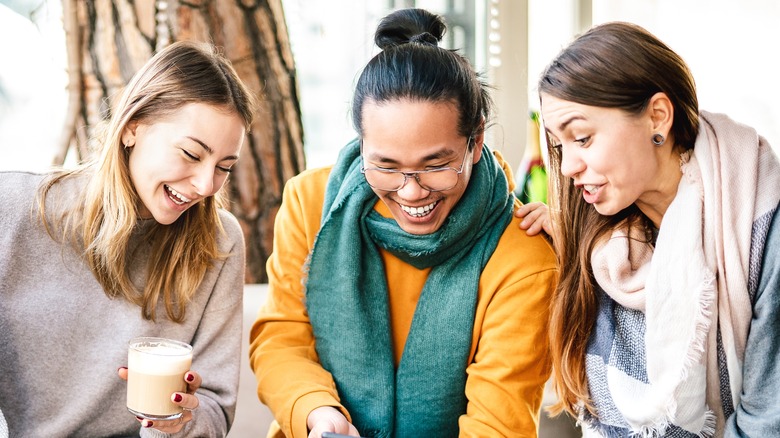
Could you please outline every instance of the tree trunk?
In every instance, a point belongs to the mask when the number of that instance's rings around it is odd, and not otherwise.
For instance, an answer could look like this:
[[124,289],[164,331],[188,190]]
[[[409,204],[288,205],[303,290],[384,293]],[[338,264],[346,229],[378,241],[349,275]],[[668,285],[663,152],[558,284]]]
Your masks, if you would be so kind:
[[246,238],[247,254],[246,283],[267,282],[265,263],[272,249],[273,225],[285,181],[304,169],[303,134],[294,65],[281,0],[168,0],[63,0],[64,25],[66,30],[71,97],[63,131],[61,149],[55,158],[55,164],[61,164],[69,151],[75,151],[78,161],[86,158],[93,152],[86,140],[91,137],[99,123],[110,116],[116,97],[134,73],[157,51],[174,41],[185,40],[211,41],[231,60],[240,77],[257,96],[260,103],[255,120],[227,188],[231,198],[231,211],[240,221]]

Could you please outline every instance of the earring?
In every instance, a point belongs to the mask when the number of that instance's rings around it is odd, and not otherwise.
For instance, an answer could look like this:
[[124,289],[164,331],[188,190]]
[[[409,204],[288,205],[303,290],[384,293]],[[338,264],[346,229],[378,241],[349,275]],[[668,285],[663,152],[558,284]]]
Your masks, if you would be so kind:
[[658,133],[657,133],[653,135],[652,140],[653,144],[657,146],[661,145],[665,142],[665,138],[662,134]]

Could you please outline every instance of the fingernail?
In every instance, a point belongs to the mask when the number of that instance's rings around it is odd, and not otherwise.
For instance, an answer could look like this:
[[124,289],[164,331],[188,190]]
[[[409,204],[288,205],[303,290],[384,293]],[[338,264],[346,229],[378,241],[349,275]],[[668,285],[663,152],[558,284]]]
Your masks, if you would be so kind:
[[127,367],[121,366],[123,367],[119,367],[117,370],[117,371],[126,370],[127,370]]
[[152,427],[154,423],[150,420],[147,420],[143,423],[144,427],[148,428]]
[[179,402],[182,401],[183,397],[180,394],[176,393],[175,393],[173,397],[173,401],[175,402]]
[[139,416],[136,416],[137,419],[141,421],[143,421],[143,418]]
[[186,380],[189,382],[195,381],[194,380],[194,375],[190,373],[189,372],[186,376]]

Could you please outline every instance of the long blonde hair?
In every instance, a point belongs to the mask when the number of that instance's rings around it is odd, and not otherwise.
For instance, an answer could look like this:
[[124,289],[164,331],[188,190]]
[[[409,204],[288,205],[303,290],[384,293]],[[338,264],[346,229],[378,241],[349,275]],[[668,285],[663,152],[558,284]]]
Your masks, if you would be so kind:
[[[177,322],[184,321],[186,306],[214,261],[224,258],[217,246],[217,235],[223,231],[218,210],[226,205],[223,190],[186,210],[175,223],[165,226],[155,223],[145,236],[152,245],[151,256],[148,261],[148,276],[142,290],[137,290],[129,277],[130,240],[138,224],[139,197],[130,179],[127,151],[121,141],[122,132],[131,121],[152,121],[170,114],[188,103],[203,103],[220,107],[239,114],[248,130],[253,120],[253,96],[244,85],[229,62],[208,43],[177,42],[160,51],[136,73],[124,90],[117,107],[98,140],[102,147],[99,155],[73,169],[58,171],[41,186],[38,196],[40,215],[50,235],[62,241],[70,241],[82,256],[109,298],[121,297],[141,307],[143,319],[155,320],[157,304],[162,296],[168,318]],[[46,210],[47,195],[58,183],[77,177],[88,177],[87,187],[72,204],[47,217]]]
[[[670,136],[678,149],[692,149],[698,132],[698,104],[693,77],[683,59],[654,36],[639,26],[629,23],[613,22],[596,26],[575,40],[550,63],[542,75],[538,87],[540,93],[589,106],[620,109],[629,115],[641,115],[653,95],[663,91],[674,105],[674,118]],[[554,415],[565,411],[576,417],[583,408],[595,415],[589,394],[585,369],[586,352],[598,310],[598,286],[594,279],[591,264],[591,254],[598,241],[608,237],[616,227],[640,227],[650,240],[652,224],[634,204],[614,216],[603,216],[583,200],[582,191],[574,186],[572,179],[561,175],[561,151],[550,143],[548,138],[550,165],[550,203],[554,229],[554,241],[559,267],[559,281],[552,300],[550,334],[554,384],[559,401],[548,410]]]

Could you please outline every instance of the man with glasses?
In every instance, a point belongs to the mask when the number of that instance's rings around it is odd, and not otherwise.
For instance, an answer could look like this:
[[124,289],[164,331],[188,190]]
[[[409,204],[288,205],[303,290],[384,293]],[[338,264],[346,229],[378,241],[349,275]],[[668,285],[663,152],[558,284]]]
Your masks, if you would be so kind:
[[553,250],[543,237],[525,235],[512,215],[515,203],[507,178],[508,166],[483,143],[490,102],[484,87],[464,57],[435,45],[444,29],[439,17],[418,9],[397,11],[381,23],[375,39],[384,50],[367,64],[356,86],[352,115],[359,137],[342,149],[334,167],[307,170],[287,183],[275,226],[274,251],[268,263],[269,295],[250,334],[250,361],[257,377],[259,399],[269,407],[276,418],[268,437],[320,437],[323,432],[375,437],[535,436],[544,385],[550,373],[547,331],[548,305],[556,274]]

